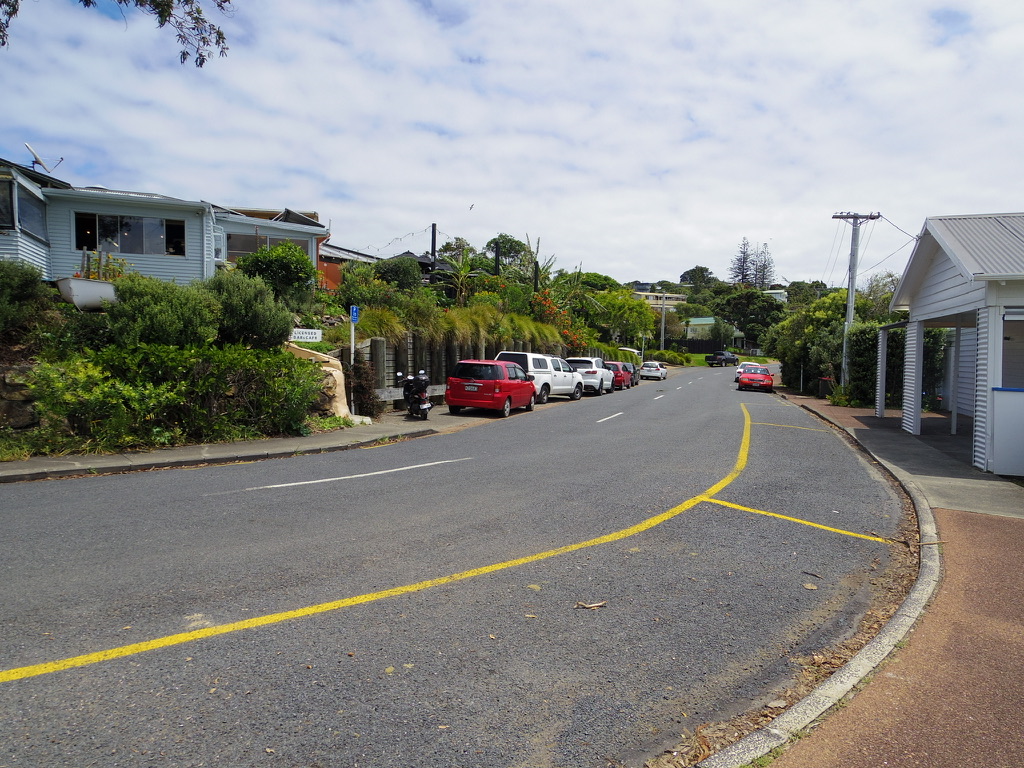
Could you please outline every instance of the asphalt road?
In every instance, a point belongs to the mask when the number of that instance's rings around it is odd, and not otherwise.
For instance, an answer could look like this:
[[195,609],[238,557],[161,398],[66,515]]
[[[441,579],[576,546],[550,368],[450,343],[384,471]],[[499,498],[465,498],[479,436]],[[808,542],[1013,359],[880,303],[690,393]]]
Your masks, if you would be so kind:
[[731,369],[691,368],[626,391],[573,403],[561,400],[471,429],[369,449],[235,465],[0,486],[0,606],[0,768],[70,766],[519,767],[637,765],[677,742],[681,732],[768,700],[794,670],[790,657],[849,635],[866,603],[868,582],[888,557],[880,537],[897,531],[901,502],[863,459],[809,413],[767,393],[735,392]]

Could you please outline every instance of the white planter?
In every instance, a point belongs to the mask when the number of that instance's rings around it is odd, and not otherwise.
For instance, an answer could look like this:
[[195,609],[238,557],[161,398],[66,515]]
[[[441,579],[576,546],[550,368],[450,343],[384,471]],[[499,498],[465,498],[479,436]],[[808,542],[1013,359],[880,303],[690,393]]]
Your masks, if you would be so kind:
[[101,310],[104,301],[116,304],[116,299],[114,287],[112,282],[82,278],[70,277],[58,279],[56,283],[62,298],[67,302],[72,303],[80,310]]

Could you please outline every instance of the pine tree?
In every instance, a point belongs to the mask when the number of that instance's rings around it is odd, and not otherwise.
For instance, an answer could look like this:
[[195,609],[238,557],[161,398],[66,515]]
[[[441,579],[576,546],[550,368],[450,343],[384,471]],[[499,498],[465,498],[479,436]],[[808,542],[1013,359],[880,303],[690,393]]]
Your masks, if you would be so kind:
[[753,286],[761,290],[767,290],[774,281],[775,272],[773,259],[766,243],[753,255]]
[[733,283],[747,285],[753,284],[754,280],[754,262],[755,254],[747,238],[744,237],[739,246],[739,251],[733,258],[730,270],[730,277]]

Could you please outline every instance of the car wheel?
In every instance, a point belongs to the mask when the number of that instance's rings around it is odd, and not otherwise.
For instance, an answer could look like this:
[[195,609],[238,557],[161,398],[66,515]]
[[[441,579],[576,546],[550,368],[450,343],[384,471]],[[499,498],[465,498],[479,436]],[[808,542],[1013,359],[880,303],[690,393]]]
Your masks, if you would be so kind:
[[571,400],[577,401],[581,399],[583,394],[583,388],[582,384],[577,384],[570,396]]
[[500,413],[501,417],[507,417],[510,415],[512,408],[511,398],[506,398]]
[[525,407],[525,411],[533,411],[535,406],[536,400],[535,396],[532,394],[528,403]]
[[604,394],[604,388],[603,381],[599,381],[595,391],[596,396],[600,396]]
[[455,415],[459,414],[462,410],[463,406],[449,405],[449,413]]
[[543,385],[540,392],[536,399],[536,403],[542,405],[547,403],[549,398],[550,391],[548,385]]

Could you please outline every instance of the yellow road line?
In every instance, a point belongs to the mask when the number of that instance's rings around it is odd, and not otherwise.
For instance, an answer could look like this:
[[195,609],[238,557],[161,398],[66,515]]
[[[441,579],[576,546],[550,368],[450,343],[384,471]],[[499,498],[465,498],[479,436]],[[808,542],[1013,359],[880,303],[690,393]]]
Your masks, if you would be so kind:
[[735,480],[746,466],[750,442],[750,416],[745,405],[741,404],[744,414],[744,428],[739,453],[732,471],[724,478],[703,493],[688,500],[667,511],[624,529],[592,539],[524,557],[417,583],[292,610],[177,634],[91,653],[49,662],[0,671],[0,683],[37,676],[199,640],[238,631],[270,625],[415,592],[535,562],[584,549],[621,540],[654,528],[688,510],[719,492]]
[[776,518],[849,536],[884,543],[891,543],[888,539],[858,533],[832,527],[792,517],[757,509],[746,507],[741,505],[712,498],[705,498],[708,502],[739,510]]
[[813,431],[818,431],[829,432],[829,429],[815,428],[804,427],[798,426],[759,422],[752,422],[752,424],[756,425],[773,426],[786,428],[799,429]]

